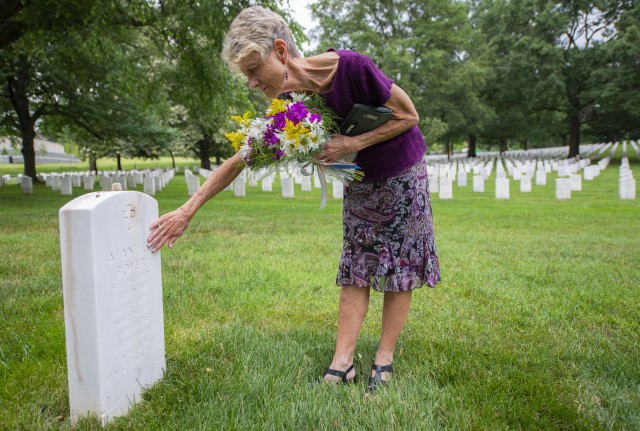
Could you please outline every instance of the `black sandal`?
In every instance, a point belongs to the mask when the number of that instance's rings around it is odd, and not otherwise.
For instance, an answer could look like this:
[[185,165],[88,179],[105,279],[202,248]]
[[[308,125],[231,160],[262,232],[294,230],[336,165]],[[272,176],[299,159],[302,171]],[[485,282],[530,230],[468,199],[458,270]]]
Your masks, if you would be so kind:
[[381,366],[373,363],[372,369],[374,372],[374,376],[369,378],[367,389],[367,392],[372,393],[375,391],[378,386],[386,385],[387,381],[381,379],[381,373],[386,372],[393,373],[393,368],[392,364]]
[[343,371],[336,370],[334,369],[328,368],[324,374],[324,376],[329,375],[338,377],[341,379],[341,383],[347,384],[350,383],[354,383],[356,379],[356,375],[351,379],[347,379],[346,377],[349,372],[353,369],[354,369],[354,365],[352,364],[347,370]]

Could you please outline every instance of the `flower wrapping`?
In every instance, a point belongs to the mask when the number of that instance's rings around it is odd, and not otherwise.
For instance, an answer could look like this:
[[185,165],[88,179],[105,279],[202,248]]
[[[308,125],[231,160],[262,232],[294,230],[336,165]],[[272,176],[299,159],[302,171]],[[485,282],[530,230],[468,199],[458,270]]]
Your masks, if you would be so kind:
[[274,99],[267,110],[265,118],[253,118],[249,111],[240,116],[231,117],[240,125],[238,129],[225,135],[231,142],[235,150],[239,152],[247,167],[254,172],[263,171],[268,175],[276,171],[298,169],[304,174],[311,175],[317,169],[322,189],[322,198],[321,209],[326,205],[326,182],[325,175],[338,180],[347,185],[356,180],[361,180],[364,175],[356,164],[344,162],[328,164],[318,162],[316,155],[321,152],[325,144],[337,130],[334,114],[324,103],[319,96],[291,93],[291,99]]

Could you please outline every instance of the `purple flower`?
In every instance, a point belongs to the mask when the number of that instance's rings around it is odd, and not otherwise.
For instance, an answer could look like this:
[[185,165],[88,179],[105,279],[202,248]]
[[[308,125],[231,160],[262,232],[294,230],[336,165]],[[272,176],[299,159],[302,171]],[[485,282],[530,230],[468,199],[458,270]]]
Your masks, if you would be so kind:
[[272,126],[268,126],[265,131],[263,135],[265,144],[267,147],[271,146],[276,145],[280,142],[278,138],[275,134],[275,130]]
[[321,117],[320,114],[314,113],[310,115],[310,122],[315,123],[315,122],[319,122],[321,121]]
[[290,106],[286,114],[286,118],[295,124],[297,124],[305,118],[306,118],[308,114],[308,110],[305,104],[301,102],[296,102]]
[[281,112],[272,117],[272,123],[274,128],[279,130],[283,130],[286,124],[285,120],[286,116],[285,112]]

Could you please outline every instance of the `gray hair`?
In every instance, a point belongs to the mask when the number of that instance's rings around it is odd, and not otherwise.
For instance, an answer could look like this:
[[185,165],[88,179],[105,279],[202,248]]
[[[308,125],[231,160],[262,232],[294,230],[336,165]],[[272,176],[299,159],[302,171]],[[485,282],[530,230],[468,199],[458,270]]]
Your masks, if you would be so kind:
[[285,41],[289,54],[293,57],[300,57],[301,55],[296,45],[290,29],[287,23],[279,14],[260,6],[253,6],[241,11],[231,24],[229,30],[226,34],[223,42],[222,59],[233,70],[238,70],[237,64],[247,55],[253,52],[259,52],[264,58],[273,50],[275,39],[281,39]]

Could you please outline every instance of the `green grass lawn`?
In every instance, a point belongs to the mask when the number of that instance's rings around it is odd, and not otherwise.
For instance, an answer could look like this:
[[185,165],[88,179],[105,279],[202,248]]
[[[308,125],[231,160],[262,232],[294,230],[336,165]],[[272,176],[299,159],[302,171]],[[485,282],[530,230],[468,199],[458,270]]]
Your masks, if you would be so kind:
[[[225,191],[202,209],[173,249],[162,252],[167,369],[165,378],[144,394],[144,401],[106,427],[110,430],[318,429],[343,430],[367,429],[482,430],[531,429],[640,430],[640,201],[621,201],[617,199],[619,157],[594,181],[583,181],[583,192],[574,192],[570,201],[554,200],[554,175],[548,175],[548,187],[533,186],[532,193],[520,193],[511,180],[511,200],[495,201],[492,178],[483,194],[472,193],[472,185],[453,188],[454,200],[432,200],[443,281],[434,289],[417,290],[407,322],[396,351],[394,381],[375,396],[365,396],[366,379],[378,341],[382,296],[374,293],[357,348],[355,364],[360,380],[353,386],[312,385],[328,365],[333,352],[339,289],[334,283],[341,246],[341,201],[330,201],[325,210],[318,210],[320,192],[302,193],[296,185],[296,199],[282,200],[277,181],[271,194],[248,186],[246,199]],[[58,208],[85,192],[76,188],[71,198],[36,184],[33,196],[23,196],[16,185],[0,187],[0,429],[72,429],[69,414],[58,225]],[[174,209],[188,197],[184,177],[178,174],[157,197],[161,213]],[[85,418],[75,429],[99,429],[98,421]],[[639,175],[640,163],[631,151],[632,170]]]

